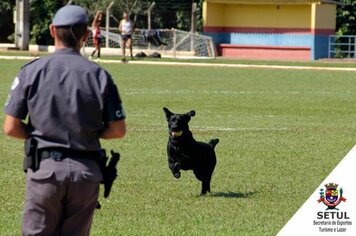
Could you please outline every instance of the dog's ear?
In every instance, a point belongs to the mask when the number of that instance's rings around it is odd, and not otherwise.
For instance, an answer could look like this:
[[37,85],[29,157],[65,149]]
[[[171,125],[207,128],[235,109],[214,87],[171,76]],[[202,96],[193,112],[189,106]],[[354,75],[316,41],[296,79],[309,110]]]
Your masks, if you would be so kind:
[[186,113],[186,115],[190,117],[194,117],[195,115],[196,114],[194,110],[191,111]]
[[164,107],[163,106],[163,110],[166,116],[167,120],[171,117],[170,116],[174,115],[173,114],[168,108]]
[[184,116],[186,120],[186,122],[189,122],[191,119],[191,117],[195,116],[195,112],[193,109],[192,111],[185,113]]

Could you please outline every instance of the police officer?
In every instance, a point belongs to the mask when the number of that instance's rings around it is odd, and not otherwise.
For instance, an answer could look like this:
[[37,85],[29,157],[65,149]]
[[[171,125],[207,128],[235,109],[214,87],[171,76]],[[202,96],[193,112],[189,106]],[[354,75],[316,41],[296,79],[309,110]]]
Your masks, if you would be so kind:
[[[89,61],[80,55],[79,51],[88,36],[87,24],[89,20],[84,9],[78,6],[70,5],[62,8],[56,13],[50,26],[50,32],[55,41],[55,52],[50,56],[30,62],[22,68],[12,84],[10,96],[5,107],[6,115],[3,128],[6,135],[21,139],[27,139],[31,138],[37,141],[38,154],[41,159],[39,170],[28,169],[26,176],[26,195],[23,215],[22,230],[22,235],[89,235],[94,212],[97,202],[100,182],[103,178],[96,160],[99,155],[101,149],[99,138],[107,139],[123,137],[126,133],[125,116],[118,91],[109,73],[98,65]],[[24,122],[28,116],[28,123]]]

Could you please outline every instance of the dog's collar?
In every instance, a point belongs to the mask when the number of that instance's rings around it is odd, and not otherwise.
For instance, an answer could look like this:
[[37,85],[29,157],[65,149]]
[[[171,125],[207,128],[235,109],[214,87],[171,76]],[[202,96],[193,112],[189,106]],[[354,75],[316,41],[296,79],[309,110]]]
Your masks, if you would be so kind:
[[184,131],[170,131],[170,135],[173,137],[178,137],[182,136],[183,132]]

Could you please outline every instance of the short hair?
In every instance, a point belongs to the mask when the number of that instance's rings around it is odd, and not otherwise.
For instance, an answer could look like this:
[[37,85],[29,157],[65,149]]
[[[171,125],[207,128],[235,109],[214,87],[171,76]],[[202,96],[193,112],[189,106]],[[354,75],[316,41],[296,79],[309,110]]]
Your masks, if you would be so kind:
[[67,47],[69,47],[74,48],[78,46],[80,39],[84,36],[87,31],[87,25],[85,24],[75,24],[77,25],[67,26],[62,26],[56,27],[56,33],[59,40]]

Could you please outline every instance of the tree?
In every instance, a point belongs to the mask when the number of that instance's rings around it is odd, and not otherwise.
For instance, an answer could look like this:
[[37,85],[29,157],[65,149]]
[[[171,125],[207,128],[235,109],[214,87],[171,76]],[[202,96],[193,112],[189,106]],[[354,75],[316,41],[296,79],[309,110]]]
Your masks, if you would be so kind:
[[196,17],[197,21],[196,28],[197,32],[202,33],[203,31],[203,1],[205,0],[198,0],[197,3],[197,8]]
[[9,35],[13,34],[14,30],[13,15],[13,9],[15,8],[16,2],[15,0],[1,0],[0,5],[0,42],[9,42],[8,37]]
[[[49,27],[55,14],[58,9],[67,4],[70,0],[32,0],[30,6],[31,30],[31,43],[42,45],[48,45],[53,44],[53,40],[51,36],[50,37]],[[100,0],[96,1],[88,0],[77,0],[75,1],[71,1],[72,4],[76,4],[81,6],[87,10],[91,20],[93,18],[97,10],[105,10],[112,0]]]
[[152,13],[153,21],[152,28],[176,28],[189,31],[190,29],[192,0],[155,0],[156,5]]
[[153,0],[119,0],[121,1],[116,1],[114,6],[113,9],[113,18],[116,22],[114,23],[118,24],[123,12],[127,12],[134,23],[135,24],[135,28],[143,28],[147,24],[145,16],[146,16],[146,11],[150,5],[152,1]]
[[139,15],[142,15],[145,9],[147,9],[151,2],[150,1],[140,0],[121,0],[123,1],[118,1],[119,9],[126,12],[134,18],[133,21],[136,22]]
[[[75,4],[80,6],[86,9],[89,15],[90,20],[94,20],[93,19],[95,15],[98,10],[102,10],[105,14],[106,7],[107,8],[113,0],[99,0],[95,1],[89,0],[76,0],[71,3],[74,4]],[[114,2],[118,2],[116,1],[114,0]]]
[[40,45],[48,45],[53,44],[53,40],[50,35],[49,26],[51,23],[53,18],[56,11],[65,4],[65,1],[61,1],[57,0],[56,1],[50,0],[32,0],[30,6],[30,12],[31,30],[30,34],[31,38],[30,42]]
[[341,3],[347,3],[344,5],[338,5],[337,10],[337,22],[336,26],[337,30],[337,34],[342,35],[355,35],[356,33],[356,0],[340,0]]

